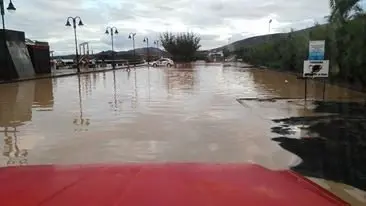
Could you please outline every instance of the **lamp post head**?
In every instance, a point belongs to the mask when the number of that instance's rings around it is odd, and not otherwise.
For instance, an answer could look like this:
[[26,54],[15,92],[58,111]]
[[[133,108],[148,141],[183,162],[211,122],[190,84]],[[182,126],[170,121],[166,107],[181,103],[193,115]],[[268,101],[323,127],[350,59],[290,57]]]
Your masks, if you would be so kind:
[[130,34],[128,38],[131,39],[132,38]]
[[117,34],[119,33],[117,29],[116,28],[114,33]]
[[105,34],[107,34],[108,36],[109,32],[108,29],[106,29]]
[[81,19],[80,18],[78,26],[84,26],[84,25]]
[[67,26],[71,26],[71,24],[68,18],[66,25]]
[[10,0],[9,4],[7,8],[7,9],[9,12],[13,12],[17,10],[16,9],[14,5],[11,0]]

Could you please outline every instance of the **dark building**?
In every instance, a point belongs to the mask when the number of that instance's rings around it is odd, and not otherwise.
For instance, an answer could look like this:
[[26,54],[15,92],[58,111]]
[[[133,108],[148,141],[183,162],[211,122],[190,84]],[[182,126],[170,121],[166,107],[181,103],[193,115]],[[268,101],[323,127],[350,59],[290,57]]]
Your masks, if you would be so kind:
[[50,73],[50,56],[48,43],[38,42],[28,45],[26,43],[25,36],[24,32],[8,30],[0,30],[0,80],[9,80],[19,78],[31,77],[39,73]]
[[42,74],[49,73],[51,72],[50,59],[50,51],[49,44],[46,42],[41,42],[37,41],[33,42],[27,39],[26,43],[28,51],[29,52],[33,67],[36,74]]
[[[0,74],[0,79],[7,80],[17,78],[27,77],[32,76],[35,74],[25,42],[25,36],[24,32],[8,30],[1,30],[0,41],[0,63],[1,67]],[[4,33],[5,35],[5,40],[4,40]]]

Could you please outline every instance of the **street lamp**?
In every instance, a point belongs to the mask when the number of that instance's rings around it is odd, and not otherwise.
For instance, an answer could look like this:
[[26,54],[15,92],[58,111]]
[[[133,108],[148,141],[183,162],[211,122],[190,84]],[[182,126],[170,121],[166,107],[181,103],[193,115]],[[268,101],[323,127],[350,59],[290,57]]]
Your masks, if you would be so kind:
[[[0,0],[0,7],[2,19],[2,24],[4,32],[5,35],[5,18],[4,20],[5,13],[4,0]],[[7,10],[10,12],[16,11],[16,9],[13,3],[12,4],[12,0],[10,0],[9,4],[8,5]]]
[[[5,54],[7,54],[7,52],[5,52],[7,49],[6,42],[6,37],[5,22],[5,18],[4,20],[5,13],[4,0],[0,0],[0,10],[2,19],[3,35],[3,42],[5,50],[5,51],[4,50]],[[12,4],[12,0],[10,0],[10,1],[7,8],[8,11],[11,12],[15,11],[16,9],[13,3]],[[6,58],[5,56],[5,64],[6,62],[5,68],[7,68],[8,60],[7,56]]]
[[270,35],[271,31],[271,27],[272,19],[270,19],[269,22],[269,31],[268,31]]
[[[77,39],[76,30],[77,24],[78,26],[82,26],[84,25],[80,17],[78,16],[74,17],[68,17],[67,19],[66,26],[70,27],[71,26],[70,19],[72,20],[73,24],[74,34],[75,42],[76,56],[76,60],[77,72],[80,73],[79,62],[78,46]],[[79,21],[78,24],[75,22]]]
[[160,54],[159,45],[159,40],[155,40],[154,43],[155,46],[156,44],[156,48],[158,49],[158,54]]
[[158,45],[155,47],[159,48],[159,40],[155,40],[157,41],[154,41],[154,45]]
[[149,50],[149,41],[148,37],[145,37],[143,40],[144,44],[146,41],[147,47],[146,46],[147,50],[147,60],[149,66],[149,55],[150,57]]
[[134,62],[134,66],[136,66],[135,62],[136,64],[136,58],[135,43],[135,39],[136,33],[131,33],[133,32],[130,33],[128,38],[133,40],[133,48]]
[[109,34],[111,35],[112,51],[112,68],[115,69],[115,58],[114,54],[115,56],[114,51],[114,34],[117,35],[118,33],[118,29],[115,27],[107,27],[105,33],[105,34],[109,35]]
[[229,37],[228,39],[228,43],[226,47],[225,49],[224,47],[224,54],[223,52],[224,58],[226,58],[230,56],[231,46],[230,44],[232,37]]

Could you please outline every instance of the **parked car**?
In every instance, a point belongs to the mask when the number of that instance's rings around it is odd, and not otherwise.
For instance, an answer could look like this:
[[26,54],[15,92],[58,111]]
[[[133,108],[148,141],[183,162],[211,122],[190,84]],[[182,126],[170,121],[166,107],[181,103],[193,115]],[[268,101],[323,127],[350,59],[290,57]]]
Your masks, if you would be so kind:
[[167,58],[161,58],[161,59],[154,61],[150,63],[153,67],[157,67],[162,66],[171,67],[175,64],[174,63],[171,59]]

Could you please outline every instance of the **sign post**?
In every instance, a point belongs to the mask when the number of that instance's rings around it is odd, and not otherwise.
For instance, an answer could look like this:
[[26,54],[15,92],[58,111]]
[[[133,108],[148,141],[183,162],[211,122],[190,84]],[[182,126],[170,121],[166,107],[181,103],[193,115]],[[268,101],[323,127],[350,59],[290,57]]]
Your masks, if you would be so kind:
[[325,96],[326,86],[326,82],[324,78],[323,83],[323,101],[325,100]]
[[307,78],[305,78],[305,89],[304,96],[305,94],[304,98],[306,102],[307,99]]
[[[304,61],[303,74],[304,79],[305,77],[305,102],[307,98],[307,79],[310,78],[325,78],[329,77],[329,60],[324,60],[325,52],[325,41],[310,41],[309,44],[309,59]],[[325,91],[326,85],[325,86],[325,81],[324,79],[323,92],[323,101],[325,98]]]

